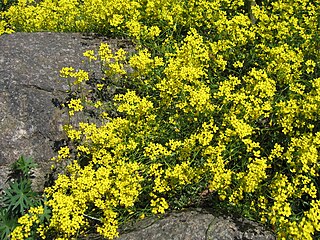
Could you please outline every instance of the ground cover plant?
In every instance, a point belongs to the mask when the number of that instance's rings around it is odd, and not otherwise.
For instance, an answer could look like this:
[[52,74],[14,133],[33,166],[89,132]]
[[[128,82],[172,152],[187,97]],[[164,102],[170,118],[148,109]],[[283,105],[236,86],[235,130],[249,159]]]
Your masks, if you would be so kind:
[[[32,190],[32,185],[33,171],[37,166],[32,159],[21,156],[18,160],[11,165],[10,173],[7,180],[8,187],[2,190],[5,192],[0,196],[0,204],[1,208],[0,213],[0,239],[9,239],[11,231],[18,225],[17,220],[23,216],[26,212],[31,210],[36,207],[41,206],[44,200],[40,194]],[[46,208],[45,213],[49,213],[50,209]],[[44,221],[45,216],[50,216],[45,214],[43,219]]]
[[[255,1],[203,0],[197,1],[167,0],[115,0],[111,1],[99,0],[65,1],[44,0],[38,3],[22,0],[1,13],[0,33],[10,33],[14,31],[65,31],[94,32],[111,36],[132,38],[137,47],[135,53],[127,53],[123,50],[112,51],[107,44],[101,44],[100,49],[84,52],[89,62],[100,61],[104,78],[98,79],[93,78],[91,72],[69,67],[61,69],[61,76],[70,82],[70,98],[64,105],[71,119],[81,111],[95,117],[100,121],[88,122],[65,126],[65,130],[72,144],[62,147],[54,161],[67,163],[67,172],[58,176],[54,184],[45,190],[46,201],[43,205],[51,210],[50,221],[42,222],[43,206],[31,210],[18,220],[19,224],[10,235],[12,239],[44,238],[69,239],[93,230],[105,237],[112,238],[118,235],[117,227],[130,218],[142,218],[147,215],[163,213],[170,209],[187,207],[205,191],[219,197],[220,201],[243,209],[246,216],[272,227],[279,239],[311,239],[319,237],[320,225],[319,175],[320,43],[319,31],[320,13],[320,2],[305,0]],[[107,92],[111,86],[117,90],[111,99]]]

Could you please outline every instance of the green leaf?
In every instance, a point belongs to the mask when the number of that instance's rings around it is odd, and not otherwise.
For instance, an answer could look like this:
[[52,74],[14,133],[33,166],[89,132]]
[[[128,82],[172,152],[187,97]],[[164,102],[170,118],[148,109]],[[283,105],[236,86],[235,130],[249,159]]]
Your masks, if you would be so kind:
[[31,183],[28,179],[24,179],[20,181],[12,182],[9,186],[9,188],[4,191],[4,195],[2,198],[2,200],[6,208],[14,214],[16,214],[20,216],[24,214],[26,210],[33,206],[37,205],[37,193],[34,192],[31,188]]
[[32,169],[36,168],[37,166],[37,164],[31,159],[33,158],[27,158],[23,156],[21,156],[18,160],[11,165],[11,172],[9,176],[9,179],[15,179],[17,180],[23,178],[31,178],[32,176]]
[[2,240],[9,239],[9,235],[12,230],[17,226],[17,218],[11,215],[7,210],[7,209],[2,208],[4,209],[0,209],[0,239]]

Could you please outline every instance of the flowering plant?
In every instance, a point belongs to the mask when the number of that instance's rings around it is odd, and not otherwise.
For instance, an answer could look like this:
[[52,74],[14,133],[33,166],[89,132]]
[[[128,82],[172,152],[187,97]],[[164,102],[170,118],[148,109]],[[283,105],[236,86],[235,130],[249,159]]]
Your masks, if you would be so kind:
[[[48,224],[41,227],[44,237],[47,231],[54,231],[57,237],[67,239],[84,233],[92,228],[105,237],[112,238],[118,235],[117,227],[128,219],[153,214],[163,213],[170,209],[190,206],[205,190],[226,203],[242,208],[247,216],[271,226],[280,239],[311,239],[320,233],[319,171],[319,103],[320,84],[319,67],[319,23],[320,5],[317,1],[301,0],[264,1],[259,5],[251,1],[214,0],[210,1],[147,0],[105,1],[101,0],[69,1],[45,0],[36,6],[29,5],[23,0],[3,14],[10,26],[23,31],[53,30],[58,31],[90,31],[129,37],[136,43],[136,52],[130,54],[121,49],[113,50],[104,42],[96,51],[92,50],[84,53],[90,62],[99,60],[104,77],[100,79],[91,78],[90,73],[80,69],[67,68],[61,69],[61,75],[70,81],[70,91],[75,93],[75,97],[65,104],[71,118],[81,112],[94,112],[98,119],[65,126],[65,130],[73,145],[61,148],[55,160],[68,162],[67,173],[59,176],[54,185],[46,189],[47,205],[53,212]],[[12,233],[12,239],[22,239],[20,232],[28,236],[28,224],[21,224]],[[112,85],[115,90],[110,102],[106,95]]]

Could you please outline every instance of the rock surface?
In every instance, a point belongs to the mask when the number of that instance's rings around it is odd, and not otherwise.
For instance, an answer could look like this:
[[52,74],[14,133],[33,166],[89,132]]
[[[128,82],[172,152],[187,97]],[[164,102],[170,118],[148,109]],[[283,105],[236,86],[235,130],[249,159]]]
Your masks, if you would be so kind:
[[[132,224],[127,224],[121,232],[120,236],[115,240],[274,240],[276,239],[273,233],[267,230],[260,225],[254,222],[234,216],[230,214],[226,215],[217,212],[213,213],[211,209],[197,208],[179,212],[173,212],[166,214],[161,218],[156,217],[144,219]],[[81,239],[94,240],[101,240],[102,238],[96,235],[91,235]]]
[[[66,97],[68,88],[67,80],[59,77],[59,72],[63,67],[71,66],[76,69],[85,67],[81,62],[86,59],[81,55],[85,50],[96,49],[102,41],[107,42],[114,48],[125,47],[124,42],[129,42],[124,40],[108,39],[91,35],[84,35],[77,33],[56,33],[45,32],[41,33],[18,33],[0,36],[0,151],[0,189],[3,185],[8,171],[8,166],[22,155],[33,158],[40,166],[37,176],[39,187],[42,182],[44,174],[51,165],[50,158],[54,156],[54,152],[65,138],[61,126],[67,122],[67,118],[55,104]],[[91,66],[90,69],[96,69],[100,66]]]
[[217,216],[214,214],[202,209],[197,209],[195,210],[190,210],[182,212],[175,212],[168,214],[164,219],[157,219],[155,218],[147,219],[137,223],[134,230],[128,233],[123,234],[117,239],[120,240],[168,240],[168,239],[175,240],[231,240],[235,239],[240,240],[271,240],[275,239],[272,233],[264,230],[262,227],[255,223],[241,218],[233,218],[230,216],[222,216],[224,215]]
[[[67,122],[67,118],[56,105],[57,101],[65,98],[68,87],[66,80],[59,77],[59,72],[62,67],[69,66],[76,68],[82,68],[82,52],[88,49],[96,49],[102,41],[106,41],[114,48],[125,47],[125,40],[110,40],[100,37],[93,37],[75,33],[48,33],[18,33],[0,36],[0,166],[0,188],[4,186],[8,171],[8,166],[22,155],[31,156],[40,166],[38,172],[39,186],[43,185],[43,179],[51,164],[49,159],[55,155],[54,151],[65,138],[62,129],[62,125]],[[163,219],[149,218],[125,227],[124,232],[120,235],[119,240],[163,240],[173,239],[180,240],[191,240],[209,239],[213,240],[242,239],[275,239],[273,235],[255,223],[250,221],[223,215],[218,216],[207,211],[191,210],[184,212],[175,212],[165,215]],[[86,239],[101,239],[101,237],[92,236]]]

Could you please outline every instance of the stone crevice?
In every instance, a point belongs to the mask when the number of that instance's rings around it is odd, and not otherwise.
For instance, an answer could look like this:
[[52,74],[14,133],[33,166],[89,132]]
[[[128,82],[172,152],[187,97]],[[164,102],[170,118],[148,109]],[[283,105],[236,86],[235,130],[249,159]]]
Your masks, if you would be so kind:
[[[29,84],[21,84],[19,85],[23,88],[25,88],[29,89],[29,88],[42,91],[50,93],[53,93],[54,92],[54,88],[43,88],[43,87],[32,84],[28,85]],[[62,92],[61,90],[60,92]]]

